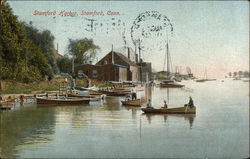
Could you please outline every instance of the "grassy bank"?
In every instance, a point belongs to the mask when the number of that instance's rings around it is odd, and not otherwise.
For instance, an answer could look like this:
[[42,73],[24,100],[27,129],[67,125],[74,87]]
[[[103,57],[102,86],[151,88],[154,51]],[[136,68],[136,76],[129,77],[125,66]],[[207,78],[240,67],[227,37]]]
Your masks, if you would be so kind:
[[45,82],[47,81],[40,82],[36,82],[27,84],[14,82],[10,81],[2,81],[3,88],[0,91],[1,94],[11,94],[16,93],[14,94],[30,93],[34,91],[40,91],[44,92],[49,91],[53,91],[58,90],[58,83],[56,82]]
[[[20,83],[12,81],[1,81],[2,87],[2,89],[0,89],[0,94],[26,94],[34,92],[41,92],[54,91],[58,91],[59,89],[59,83],[64,81],[66,79],[62,77],[58,77],[56,78],[55,78],[51,81],[44,81],[29,83],[28,84],[24,83]],[[111,85],[111,84],[103,82],[101,82],[93,80],[92,82],[91,80],[91,86],[104,87],[110,87]],[[87,85],[87,84],[86,80],[78,79],[76,81],[76,86],[82,87],[86,87]],[[68,80],[69,82],[71,81],[69,80]]]

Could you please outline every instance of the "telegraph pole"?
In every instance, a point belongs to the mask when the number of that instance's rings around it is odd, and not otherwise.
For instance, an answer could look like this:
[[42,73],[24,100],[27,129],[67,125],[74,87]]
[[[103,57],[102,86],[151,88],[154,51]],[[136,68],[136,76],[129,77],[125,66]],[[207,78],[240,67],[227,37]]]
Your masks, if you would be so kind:
[[142,83],[142,64],[141,55],[141,51],[140,38],[139,41],[139,61],[140,65],[139,70],[140,68],[140,80]]

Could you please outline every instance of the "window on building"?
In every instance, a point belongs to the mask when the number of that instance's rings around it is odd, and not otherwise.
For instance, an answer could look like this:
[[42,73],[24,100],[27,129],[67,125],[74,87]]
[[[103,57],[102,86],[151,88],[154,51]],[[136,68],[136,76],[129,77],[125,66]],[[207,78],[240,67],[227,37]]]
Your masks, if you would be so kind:
[[93,70],[93,76],[95,79],[98,75],[97,70]]
[[104,64],[108,64],[108,61],[106,60],[105,59]]

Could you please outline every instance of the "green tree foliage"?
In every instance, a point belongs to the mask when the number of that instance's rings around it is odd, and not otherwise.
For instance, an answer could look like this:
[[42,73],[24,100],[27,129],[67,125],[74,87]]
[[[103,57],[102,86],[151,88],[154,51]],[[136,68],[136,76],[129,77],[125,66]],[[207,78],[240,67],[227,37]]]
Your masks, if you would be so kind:
[[243,75],[244,73],[244,77],[249,77],[250,76],[248,71],[244,71]]
[[41,32],[32,26],[32,23],[30,23],[30,25],[25,24],[25,29],[26,33],[31,40],[42,49],[43,54],[45,55],[54,74],[58,72],[58,66],[57,68],[55,57],[53,52],[54,50],[54,37],[49,30],[45,30]]
[[233,77],[236,77],[238,73],[237,72],[233,72]]
[[70,39],[69,41],[68,50],[69,50],[69,54],[73,56],[74,58],[74,62],[77,66],[78,65],[82,64],[86,62],[95,56],[96,52],[99,48],[99,46],[95,45],[92,39],[89,39],[85,38],[83,39],[74,40]]
[[65,55],[64,57],[57,59],[57,64],[60,71],[60,72],[64,73],[68,73],[71,74],[72,72],[72,61],[69,57]]
[[13,15],[12,11],[10,7],[7,2],[2,2],[1,8],[0,13],[1,11],[1,16],[0,23],[1,21],[0,34],[1,32],[0,41],[0,79],[8,79],[17,81],[28,82],[36,80],[40,80],[46,76],[50,75],[52,73],[45,55],[43,54],[43,50],[32,41],[28,37],[25,31],[25,27],[23,23],[19,22],[17,16]]

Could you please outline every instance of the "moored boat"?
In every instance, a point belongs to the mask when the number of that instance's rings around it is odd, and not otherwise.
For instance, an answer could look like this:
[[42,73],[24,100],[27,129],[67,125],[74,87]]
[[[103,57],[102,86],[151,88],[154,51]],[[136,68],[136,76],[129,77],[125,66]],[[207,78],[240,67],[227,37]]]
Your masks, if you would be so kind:
[[125,92],[109,92],[105,93],[107,96],[125,96],[129,93]]
[[196,107],[193,107],[191,108],[187,106],[185,107],[169,108],[158,108],[160,109],[152,108],[143,108],[141,109],[144,113],[148,114],[146,113],[153,114],[195,114],[196,112]]
[[185,86],[177,83],[160,83],[160,87],[165,88],[181,88]]
[[45,98],[37,97],[36,100],[38,105],[74,105],[89,104],[90,99],[88,98],[76,98],[78,97],[74,98],[73,97],[71,98],[66,98],[62,99],[58,98]]
[[208,80],[205,79],[200,79],[196,80],[196,82],[204,82]]
[[164,80],[162,81],[161,82],[161,83],[166,84],[170,83],[174,83],[174,80]]
[[98,92],[101,92],[99,93],[106,94],[108,96],[125,96],[130,93],[130,91],[124,90],[120,91],[106,90],[102,90]]
[[89,98],[91,101],[100,100],[103,98],[99,96],[99,97],[92,95],[88,95],[74,94],[68,94],[68,97],[72,97],[85,98]]
[[15,99],[6,99],[8,100],[4,100],[0,101],[0,109],[3,110],[10,110],[15,102]]
[[103,95],[103,93],[96,91],[90,91],[89,94],[92,95]]
[[135,100],[121,101],[121,103],[125,106],[136,106],[140,107],[141,105],[141,100],[139,99],[137,99]]

